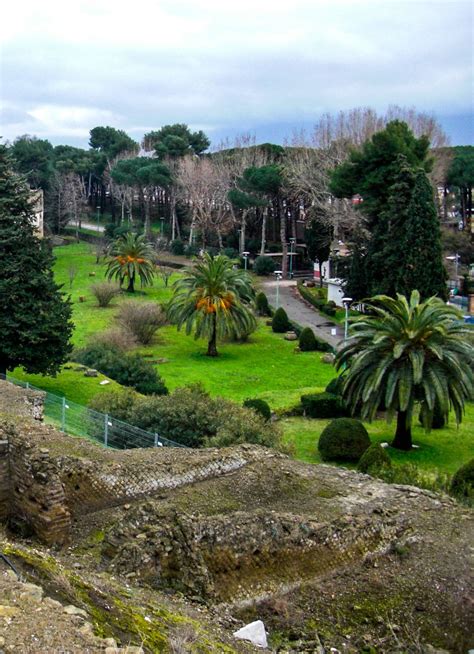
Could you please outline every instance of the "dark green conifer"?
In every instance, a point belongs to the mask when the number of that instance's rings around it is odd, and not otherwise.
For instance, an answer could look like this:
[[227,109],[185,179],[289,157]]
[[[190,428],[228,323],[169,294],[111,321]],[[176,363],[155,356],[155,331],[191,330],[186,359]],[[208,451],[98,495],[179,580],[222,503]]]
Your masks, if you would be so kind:
[[64,298],[59,286],[54,282],[52,270],[53,258],[48,242],[39,238],[35,233],[29,189],[24,179],[13,172],[13,164],[5,146],[0,144],[0,374],[20,365],[28,372],[35,373],[54,374],[66,359],[71,349],[69,342],[72,330],[70,301]]

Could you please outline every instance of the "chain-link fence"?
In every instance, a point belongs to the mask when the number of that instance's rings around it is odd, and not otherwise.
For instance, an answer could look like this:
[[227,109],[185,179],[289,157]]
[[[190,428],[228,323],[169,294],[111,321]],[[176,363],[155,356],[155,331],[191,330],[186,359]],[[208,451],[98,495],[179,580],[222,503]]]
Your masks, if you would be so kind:
[[27,382],[19,380],[9,375],[0,375],[4,379],[13,384],[45,393],[44,408],[44,421],[53,425],[61,431],[66,433],[91,439],[107,447],[118,449],[157,447],[186,447],[180,444],[165,438],[160,437],[157,433],[151,433],[105,414],[101,413],[39,388]]

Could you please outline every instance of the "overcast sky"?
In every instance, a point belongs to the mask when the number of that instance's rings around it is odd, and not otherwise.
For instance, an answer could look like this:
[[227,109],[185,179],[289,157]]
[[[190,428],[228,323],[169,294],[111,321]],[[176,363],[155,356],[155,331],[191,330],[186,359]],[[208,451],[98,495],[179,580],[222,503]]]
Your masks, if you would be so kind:
[[453,144],[473,144],[473,5],[471,1],[359,0],[150,0],[10,0],[2,10],[1,114],[0,133],[6,140],[27,133],[59,143],[87,146],[89,129],[100,124],[122,128],[138,141],[146,131],[179,121],[206,132],[214,143],[224,137],[250,131],[261,141],[279,141],[295,127],[313,124],[322,113],[369,105],[382,112],[391,103],[434,113],[446,130]]

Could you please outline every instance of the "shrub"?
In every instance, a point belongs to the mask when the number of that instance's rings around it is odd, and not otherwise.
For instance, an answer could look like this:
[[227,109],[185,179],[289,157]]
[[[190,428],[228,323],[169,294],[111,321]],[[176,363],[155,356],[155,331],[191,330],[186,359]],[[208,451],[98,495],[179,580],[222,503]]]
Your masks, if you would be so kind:
[[276,267],[275,263],[271,257],[263,256],[261,255],[256,258],[254,264],[253,269],[257,275],[265,276],[266,275],[271,275],[275,271]]
[[184,255],[185,251],[185,247],[183,242],[179,239],[176,239],[171,242],[170,247],[171,252],[175,255]]
[[334,420],[325,427],[319,439],[318,448],[323,461],[336,460],[352,462],[357,462],[371,444],[368,433],[363,424],[358,420],[351,418],[339,418]]
[[94,335],[94,341],[95,343],[108,345],[121,352],[125,352],[137,346],[137,341],[130,331],[118,328],[111,328],[102,332],[99,332]]
[[103,282],[99,282],[91,286],[90,289],[93,295],[94,295],[98,302],[99,307],[107,307],[110,303],[113,298],[120,293],[120,289],[117,285],[110,282],[105,281]]
[[343,376],[339,376],[332,379],[328,384],[325,389],[326,392],[334,395],[341,396],[342,394]]
[[379,444],[373,444],[365,450],[358,462],[358,471],[375,475],[379,472],[382,467],[391,467],[391,460],[385,449]]
[[79,363],[94,368],[123,385],[131,387],[143,394],[154,394],[161,395],[169,392],[153,366],[138,354],[125,354],[109,344],[101,343],[95,343],[74,353],[74,359]]
[[305,416],[312,418],[339,418],[347,415],[347,411],[340,397],[325,392],[325,393],[303,395],[301,398],[301,402]]
[[267,421],[271,419],[271,410],[269,404],[265,401],[261,399],[256,398],[254,399],[246,399],[243,403],[244,407],[252,409],[260,415]]
[[279,448],[281,435],[277,426],[265,420],[253,410],[238,405],[228,400],[213,398],[199,385],[178,389],[167,397],[134,398],[130,404],[128,399],[121,404],[112,394],[104,394],[101,400],[92,400],[91,407],[114,416],[114,410],[120,412],[121,419],[125,419],[131,424],[146,430],[158,433],[162,438],[166,438],[190,447],[213,446],[226,446],[246,442]]
[[225,247],[222,253],[230,259],[234,259],[238,257],[239,255],[238,251],[235,248],[231,247]]
[[313,331],[310,327],[305,327],[301,332],[299,339],[299,346],[300,350],[304,352],[315,351],[319,348]]
[[463,498],[474,499],[474,459],[471,459],[469,462],[457,470],[452,479],[450,489],[451,494]]
[[116,320],[121,327],[129,331],[136,339],[140,343],[146,345],[152,341],[154,335],[160,326],[166,325],[166,316],[158,304],[151,302],[143,302],[130,300],[121,304]]
[[190,257],[197,256],[199,252],[199,248],[197,246],[193,245],[187,245],[184,250],[184,254],[188,257]]
[[291,324],[285,311],[281,306],[275,312],[272,322],[272,328],[273,332],[278,333],[285,333],[291,329]]
[[331,317],[336,315],[336,307],[332,306],[332,305],[328,303],[322,305],[321,310],[322,312]]
[[125,389],[120,391],[109,391],[98,394],[90,400],[89,407],[94,410],[103,413],[108,414],[119,420],[126,422],[130,422],[130,416],[133,409],[137,403],[139,397],[135,391],[131,389]]
[[[435,402],[432,418],[431,429],[440,429],[444,427],[446,422],[444,414],[442,412],[438,402]],[[423,426],[427,427],[428,417],[425,413],[427,410],[426,404],[422,403],[420,408],[419,421]]]
[[263,317],[272,315],[271,309],[269,304],[267,296],[263,292],[259,292],[256,296],[255,301],[256,308],[258,315]]

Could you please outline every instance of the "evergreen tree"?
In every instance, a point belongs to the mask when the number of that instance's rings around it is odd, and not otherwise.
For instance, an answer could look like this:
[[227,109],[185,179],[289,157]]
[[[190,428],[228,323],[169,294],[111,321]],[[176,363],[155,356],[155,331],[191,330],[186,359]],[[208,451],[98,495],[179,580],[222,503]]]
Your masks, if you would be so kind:
[[422,300],[435,295],[444,299],[447,297],[446,272],[443,264],[440,225],[435,205],[431,184],[425,172],[419,169],[413,175],[413,184],[410,201],[407,207],[400,244],[401,257],[393,290],[390,294],[399,293],[407,296],[415,289],[419,290]]
[[53,257],[48,243],[35,235],[29,189],[25,180],[13,172],[13,163],[4,145],[0,145],[0,357],[0,373],[4,374],[18,365],[23,366],[28,373],[55,374],[66,359],[72,348],[69,342],[73,327],[71,321],[71,308],[69,300],[65,300],[59,286],[55,284],[52,271]]

